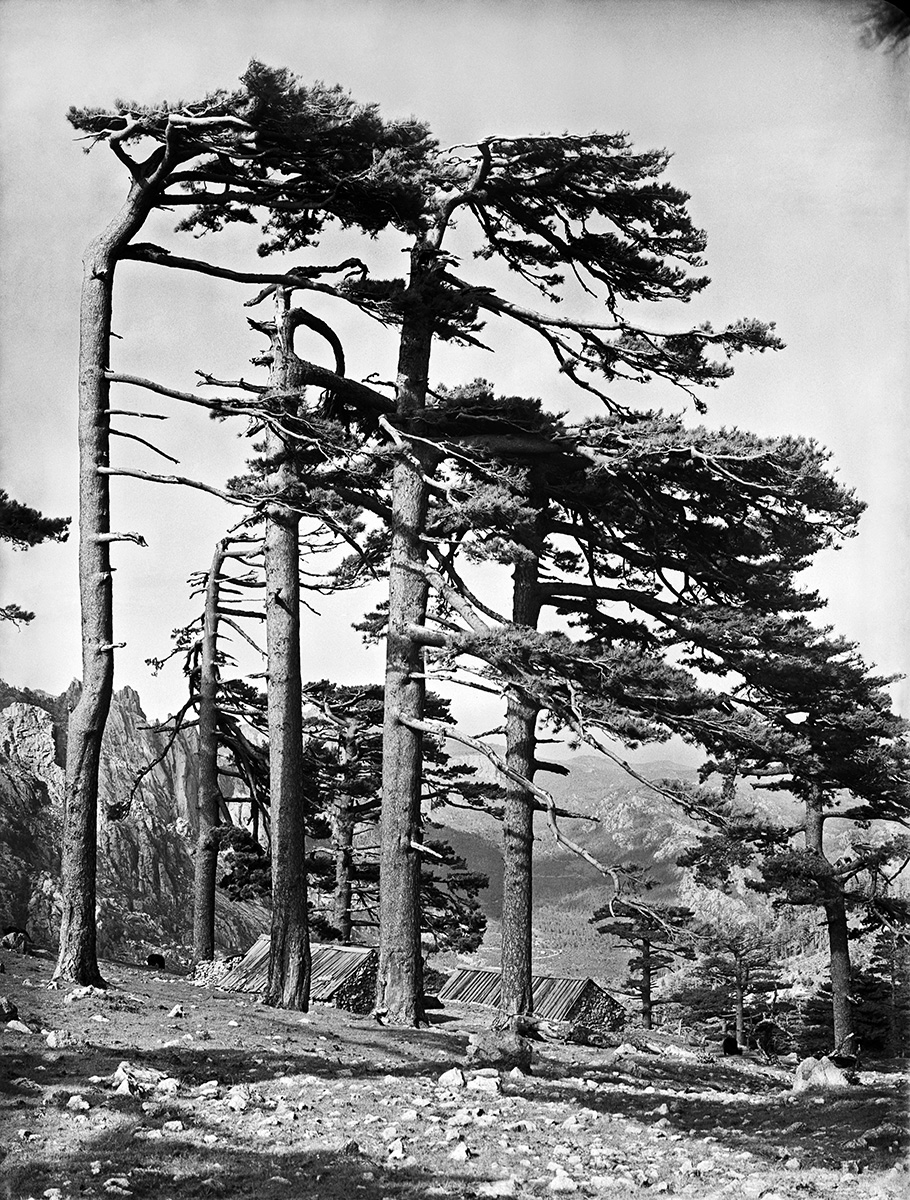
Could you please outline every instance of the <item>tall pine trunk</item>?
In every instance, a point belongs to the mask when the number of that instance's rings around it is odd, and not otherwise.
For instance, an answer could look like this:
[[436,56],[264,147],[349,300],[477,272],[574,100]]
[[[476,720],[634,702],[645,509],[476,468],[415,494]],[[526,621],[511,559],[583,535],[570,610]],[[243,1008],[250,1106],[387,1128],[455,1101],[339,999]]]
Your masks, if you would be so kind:
[[640,993],[642,1013],[642,1025],[645,1030],[651,1030],[653,1025],[652,984],[651,953],[651,942],[646,938],[642,940],[641,957],[641,972]]
[[213,960],[215,951],[215,895],[218,849],[216,830],[219,822],[222,803],[219,784],[216,718],[218,681],[217,661],[218,614],[221,573],[225,558],[226,544],[218,542],[207,578],[200,654],[199,697],[199,734],[197,784],[197,834],[194,864],[194,895],[193,928],[194,956],[197,961]]
[[[267,702],[269,745],[272,887],[271,946],[266,1001],[270,1005],[306,1011],[309,1005],[310,965],[305,858],[305,801],[303,771],[302,698],[301,692],[298,516],[276,502],[267,511],[264,553],[268,674]],[[294,387],[293,325],[285,294],[279,291],[277,320],[272,336],[270,389],[280,393]],[[296,482],[296,473],[281,438],[271,431],[266,438],[266,454],[273,464],[269,477],[270,490],[280,495]],[[296,404],[287,405],[289,415],[296,413]]]
[[746,982],[744,964],[741,957],[736,957],[734,964],[734,994],[735,1016],[735,1033],[737,1045],[741,1047],[745,1046],[745,994]]
[[79,574],[82,650],[82,683],[80,697],[70,717],[67,744],[65,805],[62,839],[62,909],[56,977],[84,984],[103,984],[97,961],[96,926],[97,828],[98,785],[101,745],[113,689],[114,655],[109,478],[102,471],[109,466],[109,364],[114,274],[118,254],[142,225],[151,209],[145,187],[138,181],[133,184],[125,204],[103,233],[89,245],[84,257],[80,317],[78,440],[79,444]]
[[857,1053],[853,1014],[850,997],[852,988],[852,971],[849,947],[849,934],[845,901],[840,895],[825,905],[825,915],[828,936],[834,1036],[834,1049],[839,1053],[849,1055]]
[[[379,964],[377,978],[376,1008],[390,1024],[417,1026],[424,1019],[419,895],[420,857],[414,846],[421,838],[422,735],[403,724],[399,717],[423,719],[425,699],[422,649],[410,630],[425,623],[428,589],[424,569],[427,554],[422,540],[427,516],[427,488],[424,480],[425,454],[417,445],[407,445],[400,449],[393,472],[391,512],[392,536],[389,575],[389,602],[385,686],[380,864]],[[408,306],[402,329],[397,380],[397,411],[402,429],[413,432],[420,429],[419,413],[425,403],[432,336],[431,317],[422,296],[420,246],[413,252]]]
[[332,922],[342,943],[347,944],[351,942],[353,927],[351,906],[352,902],[352,853],[355,818],[353,793],[356,768],[356,727],[351,721],[345,728],[341,741],[341,756],[342,778],[335,797],[332,816],[333,826],[333,846],[335,858],[335,879],[333,895]]
[[[836,882],[831,879],[823,906],[828,938],[830,981],[831,985],[834,1049],[845,1054],[855,1053],[856,1045],[853,1015],[850,999],[852,984],[852,972],[849,949],[849,935],[844,897]],[[823,835],[825,818],[822,808],[821,797],[806,801],[806,847],[808,852],[818,856],[826,867],[828,862],[824,853]]]
[[[533,1011],[532,980],[532,914],[534,811],[529,792],[519,784],[507,779],[503,824],[503,887],[500,1022],[506,1024],[519,1015],[530,1015]],[[536,720],[539,709],[521,693],[513,690],[507,698],[505,762],[510,769],[532,781],[536,770]],[[522,627],[536,628],[540,608],[537,590],[538,562],[537,558],[521,558],[516,562],[513,578],[513,621]]]

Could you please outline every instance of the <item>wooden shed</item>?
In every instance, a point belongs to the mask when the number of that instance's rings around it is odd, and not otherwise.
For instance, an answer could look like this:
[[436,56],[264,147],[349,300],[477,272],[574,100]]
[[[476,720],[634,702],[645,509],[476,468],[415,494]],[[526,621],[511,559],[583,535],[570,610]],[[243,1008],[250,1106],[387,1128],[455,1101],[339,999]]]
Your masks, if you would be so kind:
[[[625,1008],[591,978],[532,976],[533,1013],[535,1017],[550,1021],[562,1021],[594,1028],[612,1030],[621,1028],[625,1022]],[[499,1008],[501,975],[498,970],[462,968],[455,971],[439,991],[439,999],[493,1008]]]
[[[311,944],[311,1001],[331,1004],[358,1013],[368,1012],[373,1008],[379,952],[373,947]],[[264,993],[267,985],[270,947],[270,934],[263,934],[242,958],[218,984],[220,988],[257,994]]]

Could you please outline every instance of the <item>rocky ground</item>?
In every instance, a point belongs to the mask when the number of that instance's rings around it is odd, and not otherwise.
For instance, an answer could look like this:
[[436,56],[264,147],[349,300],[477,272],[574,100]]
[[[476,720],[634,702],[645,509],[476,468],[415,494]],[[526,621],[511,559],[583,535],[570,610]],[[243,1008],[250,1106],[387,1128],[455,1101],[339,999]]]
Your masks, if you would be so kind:
[[748,1200],[871,1197],[894,1200],[909,1193],[906,1081],[895,1071],[863,1071],[859,1084],[842,1093],[792,1095],[792,1072],[746,1060],[702,1060],[668,1039],[661,1053],[544,1044],[530,1074],[475,1070],[464,1064],[467,1037],[485,1022],[467,1008],[434,1013],[432,1027],[418,1032],[396,1030],[319,1005],[307,1015],[271,1010],[249,998],[193,985],[188,979],[118,963],[104,964],[107,992],[49,987],[53,965],[49,957],[5,955],[0,990],[19,1011],[12,1023],[0,1024],[0,1195],[65,1200],[71,1197],[252,1197],[256,1200],[417,1200],[422,1197],[541,1196],[576,1193],[580,1196],[744,1197]]

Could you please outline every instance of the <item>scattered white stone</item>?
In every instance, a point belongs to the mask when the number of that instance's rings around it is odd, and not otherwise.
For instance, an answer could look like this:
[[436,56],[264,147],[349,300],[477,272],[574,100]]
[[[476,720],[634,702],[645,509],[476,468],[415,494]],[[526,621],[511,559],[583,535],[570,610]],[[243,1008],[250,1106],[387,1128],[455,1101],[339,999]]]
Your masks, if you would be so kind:
[[437,1081],[440,1086],[450,1088],[463,1088],[466,1084],[466,1079],[464,1074],[461,1069],[457,1067],[453,1067],[441,1075]]
[[388,1159],[397,1160],[405,1158],[404,1142],[402,1138],[397,1138],[389,1143],[387,1150]]
[[500,1094],[502,1091],[502,1084],[497,1074],[497,1077],[483,1076],[475,1076],[467,1082],[467,1089],[480,1091],[491,1094]]
[[196,1093],[200,1097],[217,1097],[220,1090],[220,1085],[218,1080],[212,1079],[199,1086]]
[[5,1027],[7,1030],[27,1034],[32,1034],[34,1031],[26,1024],[16,1019],[14,1019],[7,1022]]
[[71,1034],[64,1030],[52,1031],[42,1031],[45,1035],[45,1041],[48,1047],[53,1049],[65,1047],[73,1044],[74,1040]]
[[52,1187],[47,1189],[43,1192],[43,1196],[48,1200],[62,1200],[63,1196],[63,1192],[62,1189],[56,1187]]
[[96,996],[105,996],[105,991],[90,985],[82,987],[78,987],[69,992],[64,998],[64,1003],[69,1004],[87,997]]
[[112,1194],[131,1195],[130,1182],[126,1176],[118,1176],[110,1178],[104,1182],[103,1186],[106,1191]]
[[176,1133],[183,1132],[184,1128],[185,1128],[183,1122],[175,1119],[164,1122],[162,1128],[165,1132]]
[[759,1176],[751,1176],[742,1180],[739,1186],[742,1196],[747,1200],[755,1200],[762,1195],[765,1188],[765,1183]]
[[472,1123],[477,1113],[467,1108],[459,1108],[452,1116],[448,1118],[447,1123],[450,1126],[464,1126]]
[[80,1094],[74,1094],[67,1100],[66,1109],[74,1111],[87,1111],[90,1107],[89,1103]]
[[180,1004],[174,1006],[167,1015],[168,1019],[174,1019],[186,1017],[185,1011]]
[[237,1112],[243,1112],[249,1107],[250,1099],[249,1089],[244,1085],[234,1085],[229,1091],[225,1102],[232,1111]]
[[508,1078],[516,1082],[519,1082],[526,1079],[527,1075],[517,1066],[511,1069],[508,1073]]
[[516,1195],[516,1186],[517,1180],[513,1177],[502,1179],[494,1180],[481,1184],[477,1190],[477,1195],[485,1197],[510,1197]]
[[555,1194],[563,1194],[572,1193],[578,1190],[578,1183],[562,1170],[558,1170],[548,1185],[548,1191]]
[[460,1140],[448,1155],[449,1159],[455,1162],[465,1162],[470,1156],[470,1152],[465,1142]]
[[110,1019],[100,1013],[94,1013],[90,1019],[97,1023],[110,1023]]

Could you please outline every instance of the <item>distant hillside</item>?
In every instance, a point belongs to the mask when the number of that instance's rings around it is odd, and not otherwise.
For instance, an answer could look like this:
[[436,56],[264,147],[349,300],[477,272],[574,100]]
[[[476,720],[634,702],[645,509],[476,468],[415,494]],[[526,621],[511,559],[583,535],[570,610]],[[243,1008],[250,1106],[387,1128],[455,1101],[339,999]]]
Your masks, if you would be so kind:
[[[563,808],[585,814],[597,820],[559,819],[559,829],[606,865],[642,866],[656,885],[650,894],[654,899],[674,900],[680,875],[674,859],[694,838],[693,825],[662,799],[607,758],[581,755],[560,761],[569,771],[565,775],[542,772],[536,777]],[[612,885],[589,863],[556,842],[543,813],[535,815],[534,921],[536,969],[554,973],[591,974],[615,985],[624,973],[628,953],[592,930],[588,917],[612,895]],[[489,933],[475,960],[492,966],[498,954],[498,934],[502,908],[501,824],[484,811],[442,807],[435,810],[432,818],[444,826],[446,838],[471,867],[488,873],[491,885],[480,897],[489,922]],[[696,770],[658,759],[635,767],[645,779],[697,779]],[[483,755],[461,755],[457,759],[476,768],[475,780],[492,783],[502,780],[495,768]]]

